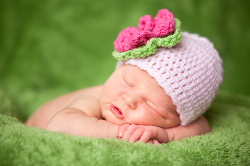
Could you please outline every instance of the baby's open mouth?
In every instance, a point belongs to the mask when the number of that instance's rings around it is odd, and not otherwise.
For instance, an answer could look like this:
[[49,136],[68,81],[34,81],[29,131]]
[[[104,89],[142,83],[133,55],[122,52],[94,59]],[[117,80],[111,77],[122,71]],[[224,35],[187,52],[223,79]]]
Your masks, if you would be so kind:
[[110,109],[118,118],[123,119],[125,118],[122,116],[122,112],[118,109],[120,108],[115,107],[112,103],[110,106]]

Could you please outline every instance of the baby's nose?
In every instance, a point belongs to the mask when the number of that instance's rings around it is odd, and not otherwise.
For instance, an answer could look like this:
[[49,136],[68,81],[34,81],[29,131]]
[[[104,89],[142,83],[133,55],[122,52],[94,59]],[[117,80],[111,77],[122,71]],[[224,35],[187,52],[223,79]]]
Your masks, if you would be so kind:
[[126,103],[126,104],[130,106],[132,110],[135,110],[137,108],[137,104],[138,100],[136,95],[130,94],[124,94],[123,97]]

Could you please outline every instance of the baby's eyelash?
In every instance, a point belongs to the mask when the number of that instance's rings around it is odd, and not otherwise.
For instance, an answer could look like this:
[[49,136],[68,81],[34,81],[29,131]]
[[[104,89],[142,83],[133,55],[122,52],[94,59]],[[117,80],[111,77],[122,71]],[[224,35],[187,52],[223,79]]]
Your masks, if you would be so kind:
[[146,101],[147,105],[152,109],[154,110],[153,107],[152,107],[150,102]]
[[161,114],[156,110],[158,109],[154,109],[151,105],[152,105],[150,102],[146,101],[147,105],[154,111],[164,118],[166,118],[161,115],[163,114]]
[[126,84],[127,84],[127,85],[133,87],[131,85],[126,82],[126,81],[123,76],[123,79],[125,83]]

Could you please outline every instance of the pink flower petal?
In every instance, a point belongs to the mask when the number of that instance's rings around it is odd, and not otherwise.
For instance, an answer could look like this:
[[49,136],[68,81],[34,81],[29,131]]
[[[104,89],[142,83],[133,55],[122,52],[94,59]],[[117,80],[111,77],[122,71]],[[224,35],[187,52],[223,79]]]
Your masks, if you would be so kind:
[[147,41],[154,37],[154,33],[149,31],[140,31],[138,35],[133,37],[131,40],[133,47],[136,48],[140,47],[142,45],[147,44]]
[[156,24],[154,29],[153,31],[155,35],[155,37],[161,37],[171,34],[174,30],[175,24],[173,14],[166,9],[163,9],[159,11],[154,20],[155,24]]
[[154,20],[151,15],[146,15],[142,17],[139,19],[139,21],[138,25],[139,31],[145,31],[143,30],[148,31],[153,31],[153,30],[155,26]]
[[129,27],[127,28],[126,28],[120,32],[117,38],[114,43],[115,49],[116,50],[120,52],[129,51],[127,50],[131,50],[135,47],[133,47],[133,43],[131,42],[131,38],[136,37],[134,36],[138,36],[139,32],[139,30],[137,28],[133,27]]

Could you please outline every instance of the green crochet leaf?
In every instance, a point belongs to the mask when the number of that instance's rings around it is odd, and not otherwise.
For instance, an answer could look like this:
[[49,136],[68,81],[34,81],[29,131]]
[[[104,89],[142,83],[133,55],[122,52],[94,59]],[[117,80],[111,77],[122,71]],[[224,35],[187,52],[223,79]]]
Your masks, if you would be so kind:
[[169,47],[169,48],[175,45],[181,41],[181,22],[177,19],[175,17],[175,29],[173,33],[172,34],[165,37],[153,38],[148,41],[146,45],[141,46],[132,50],[130,50],[123,52],[113,51],[112,55],[118,60],[123,60],[121,61],[127,60],[133,58],[143,58],[153,54],[157,51],[157,47]]

